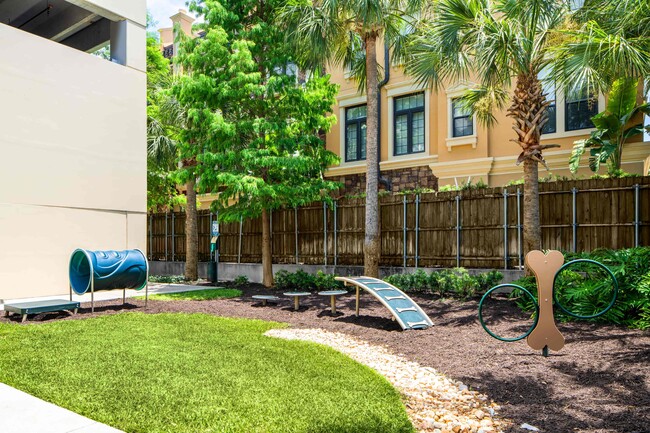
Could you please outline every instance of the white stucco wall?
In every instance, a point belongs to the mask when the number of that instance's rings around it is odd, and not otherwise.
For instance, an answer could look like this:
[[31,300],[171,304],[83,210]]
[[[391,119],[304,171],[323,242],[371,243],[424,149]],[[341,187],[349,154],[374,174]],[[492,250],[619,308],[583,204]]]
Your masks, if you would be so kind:
[[103,249],[146,248],[146,76],[144,72],[110,62],[4,25],[0,24],[0,200],[0,300],[68,293],[68,259],[74,248]]
[[132,21],[142,26],[146,26],[146,2],[143,0],[66,0],[71,3],[115,21],[122,19]]

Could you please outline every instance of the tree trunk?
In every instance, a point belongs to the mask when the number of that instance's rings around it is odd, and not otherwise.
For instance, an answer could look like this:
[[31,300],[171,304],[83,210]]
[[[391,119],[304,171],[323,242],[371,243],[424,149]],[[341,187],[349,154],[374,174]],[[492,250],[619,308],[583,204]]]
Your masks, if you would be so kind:
[[270,287],[274,285],[272,266],[271,237],[270,236],[271,231],[270,220],[267,210],[262,210],[262,257],[263,279],[263,285],[266,287]]
[[198,280],[198,238],[197,219],[196,196],[196,179],[191,176],[186,185],[187,196],[186,217],[185,229],[186,235],[186,250],[185,277],[186,280],[194,281]]
[[524,200],[523,219],[524,223],[523,232],[523,244],[524,252],[526,253],[532,250],[541,250],[541,232],[539,208],[539,193],[538,170],[538,162],[528,159],[524,161]]
[[367,111],[366,123],[367,127],[366,146],[366,195],[365,218],[364,263],[364,275],[371,277],[379,278],[380,240],[379,221],[378,186],[378,109],[378,84],[376,50],[376,34],[365,38],[366,58],[366,77]]
[[537,73],[519,74],[514,92],[512,105],[508,110],[508,116],[514,119],[513,129],[517,134],[517,139],[513,140],[522,148],[522,153],[519,158],[519,162],[524,162],[524,190],[523,243],[524,255],[532,250],[541,250],[541,233],[539,207],[539,189],[538,166],[539,162],[544,162],[540,143],[541,129],[547,121],[547,109],[548,103],[544,95],[541,83],[537,77]]

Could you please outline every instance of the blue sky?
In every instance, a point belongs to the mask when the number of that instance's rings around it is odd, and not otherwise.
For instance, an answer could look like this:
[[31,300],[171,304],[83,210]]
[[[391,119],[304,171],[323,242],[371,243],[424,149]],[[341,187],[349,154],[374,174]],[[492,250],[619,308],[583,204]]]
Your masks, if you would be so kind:
[[149,11],[153,16],[155,22],[157,22],[156,29],[166,27],[171,27],[171,22],[169,17],[177,13],[179,9],[188,9],[186,5],[186,0],[147,0],[147,7]]

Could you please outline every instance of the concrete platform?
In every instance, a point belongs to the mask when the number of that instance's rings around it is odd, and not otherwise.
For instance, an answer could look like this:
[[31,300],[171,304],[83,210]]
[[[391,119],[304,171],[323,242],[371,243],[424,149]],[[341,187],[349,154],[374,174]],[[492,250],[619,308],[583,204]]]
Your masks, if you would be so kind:
[[7,433],[116,433],[123,433],[122,431],[98,422],[37,398],[4,384],[0,383],[0,432]]
[[[150,283],[149,288],[149,295],[190,291],[210,289],[210,286],[198,286],[179,284],[157,283]],[[4,303],[22,303],[60,299],[69,299],[69,295],[60,295],[43,297],[11,299],[12,300],[5,299],[4,302],[0,299],[0,311],[4,311]],[[123,290],[112,290],[110,291],[99,291],[95,292],[95,302],[110,300],[122,299]],[[83,303],[90,303],[91,299],[90,292],[83,295],[72,294],[72,300]],[[138,291],[129,288],[126,292],[126,298],[145,296],[145,289]],[[4,433],[1,429],[0,433]]]

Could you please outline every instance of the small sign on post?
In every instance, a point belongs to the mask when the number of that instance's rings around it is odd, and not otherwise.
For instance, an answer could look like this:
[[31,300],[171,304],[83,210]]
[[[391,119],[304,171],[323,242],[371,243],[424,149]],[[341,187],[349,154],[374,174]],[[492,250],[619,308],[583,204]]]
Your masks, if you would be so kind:
[[218,248],[219,228],[219,221],[212,221],[211,230],[211,252],[214,253],[214,260],[210,262],[209,275],[211,282],[216,283],[218,282],[218,270],[219,252]]

